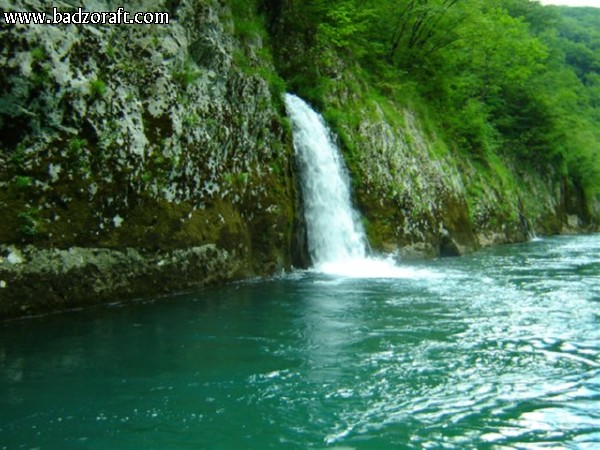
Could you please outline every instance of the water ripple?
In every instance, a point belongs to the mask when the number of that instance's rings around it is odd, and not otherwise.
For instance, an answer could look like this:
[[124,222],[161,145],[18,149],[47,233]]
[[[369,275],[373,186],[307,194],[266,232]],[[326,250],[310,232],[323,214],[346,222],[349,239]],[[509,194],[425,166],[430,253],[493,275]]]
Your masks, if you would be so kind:
[[529,244],[488,249],[467,257],[427,262],[415,268],[415,277],[356,279],[306,271],[267,280],[258,280],[153,303],[4,324],[0,332],[0,444],[12,448],[132,448],[142,444],[147,448],[236,448],[439,449],[600,448],[600,332],[598,306],[600,295],[600,236],[547,239]]

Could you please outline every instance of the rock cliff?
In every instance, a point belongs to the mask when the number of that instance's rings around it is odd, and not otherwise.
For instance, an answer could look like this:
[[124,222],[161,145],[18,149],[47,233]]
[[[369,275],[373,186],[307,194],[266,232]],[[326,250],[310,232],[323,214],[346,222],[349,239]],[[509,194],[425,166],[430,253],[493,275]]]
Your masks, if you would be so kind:
[[[44,296],[37,290],[23,290],[36,259],[47,259],[53,274],[85,278],[75,289],[64,283],[49,293],[66,305],[98,301],[106,290],[98,290],[94,271],[119,273],[127,260],[145,268],[133,272],[157,275],[156,262],[170,259],[176,250],[211,246],[212,252],[236,263],[187,272],[185,286],[281,270],[290,264],[290,245],[296,199],[292,176],[290,135],[282,118],[283,108],[268,51],[259,33],[244,32],[255,14],[250,5],[233,7],[227,2],[188,0],[152,2],[152,10],[169,11],[169,25],[3,25],[0,31],[0,191],[0,243],[5,245],[0,263],[0,312],[30,313],[46,309]],[[89,273],[84,264],[65,266],[55,263],[56,251],[75,247],[107,249],[114,253]],[[16,11],[46,11],[47,1],[17,1],[1,8]],[[82,2],[87,11],[112,11],[114,1]],[[24,250],[21,264],[10,264],[11,249],[32,245],[40,251]],[[116,283],[113,295],[137,295],[142,291]],[[197,254],[179,252],[176,257],[183,264],[197,264]],[[165,284],[175,288],[170,271],[161,271]],[[130,11],[144,11],[144,1]],[[59,8],[69,11],[69,2],[62,2]]]
[[[364,217],[371,245],[377,251],[396,252],[401,259],[460,255],[486,245],[526,240],[532,233],[572,232],[597,228],[600,206],[585,198],[578,184],[547,169],[531,171],[508,159],[487,159],[484,163],[463,153],[456,143],[446,142],[426,110],[403,100],[395,90],[369,84],[351,58],[315,44],[303,21],[301,1],[281,0],[246,2],[239,0],[162,0],[129,4],[130,11],[168,11],[169,25],[1,25],[0,39],[0,317],[9,317],[189,288],[274,272],[307,262],[302,223],[302,199],[297,195],[291,133],[281,98],[286,86],[315,104],[337,133],[352,179],[355,200]],[[63,10],[82,5],[87,11],[111,11],[119,7],[111,1],[60,2]],[[20,0],[2,4],[2,11],[44,11],[48,2]]]

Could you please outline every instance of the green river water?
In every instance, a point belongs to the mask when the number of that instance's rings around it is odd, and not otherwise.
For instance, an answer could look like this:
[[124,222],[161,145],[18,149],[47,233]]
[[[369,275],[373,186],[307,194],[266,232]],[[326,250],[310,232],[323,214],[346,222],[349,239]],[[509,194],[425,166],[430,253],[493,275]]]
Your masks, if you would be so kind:
[[553,238],[484,250],[470,256],[419,263],[388,279],[336,277],[308,271],[174,296],[0,323],[0,449],[213,449],[322,448],[355,449],[454,448],[461,449],[600,448],[600,235]]

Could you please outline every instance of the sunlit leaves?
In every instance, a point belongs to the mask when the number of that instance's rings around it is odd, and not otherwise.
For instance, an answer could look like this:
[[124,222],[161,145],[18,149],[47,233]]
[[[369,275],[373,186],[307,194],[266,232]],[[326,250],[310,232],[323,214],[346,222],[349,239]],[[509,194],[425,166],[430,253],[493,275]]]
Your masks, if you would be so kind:
[[600,131],[596,130],[600,117],[600,10],[547,7],[530,0],[342,0],[334,2],[325,0],[308,0],[302,3],[314,30],[316,47],[320,49],[321,66],[330,68],[329,73],[335,73],[335,55],[352,58],[383,94],[403,91],[402,86],[409,86],[428,102],[447,134],[448,143],[454,148],[471,153],[479,158],[492,152],[506,154],[538,170],[551,166],[559,173],[573,177],[589,192],[600,192]]

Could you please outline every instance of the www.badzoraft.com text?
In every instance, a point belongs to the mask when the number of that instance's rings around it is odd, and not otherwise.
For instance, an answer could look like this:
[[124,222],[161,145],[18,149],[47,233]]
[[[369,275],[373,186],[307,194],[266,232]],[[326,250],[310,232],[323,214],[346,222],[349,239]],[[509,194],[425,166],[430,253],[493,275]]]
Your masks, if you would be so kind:
[[10,25],[15,25],[19,24],[28,25],[38,24],[53,25],[67,24],[84,25],[90,24],[97,25],[161,25],[169,23],[169,14],[166,12],[140,12],[130,13],[120,6],[116,11],[108,12],[93,12],[85,11],[80,6],[77,10],[72,12],[60,11],[56,8],[53,8],[51,13],[41,12],[3,12],[4,23]]

